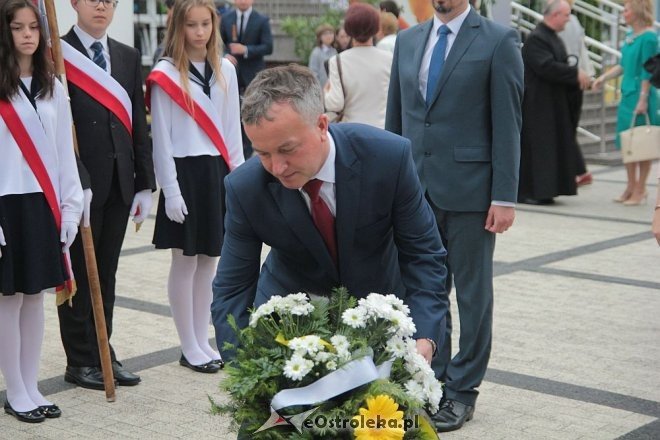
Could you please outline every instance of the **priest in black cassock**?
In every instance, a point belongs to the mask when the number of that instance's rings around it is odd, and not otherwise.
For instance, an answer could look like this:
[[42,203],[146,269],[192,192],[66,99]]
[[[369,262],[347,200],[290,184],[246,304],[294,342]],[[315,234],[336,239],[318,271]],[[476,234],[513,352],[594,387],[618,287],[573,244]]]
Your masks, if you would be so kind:
[[571,122],[571,111],[569,99],[569,93],[579,88],[585,89],[589,87],[590,77],[578,68],[578,60],[575,56],[568,57],[564,44],[557,34],[564,28],[570,17],[570,5],[564,0],[550,0],[543,11],[544,19],[528,37],[522,49],[522,54],[525,71],[525,93],[523,103],[523,119],[521,141],[521,157],[518,201],[522,203],[537,204],[553,204],[553,198],[559,195],[575,195],[577,191],[575,177],[577,173],[577,146],[575,138],[575,130]]

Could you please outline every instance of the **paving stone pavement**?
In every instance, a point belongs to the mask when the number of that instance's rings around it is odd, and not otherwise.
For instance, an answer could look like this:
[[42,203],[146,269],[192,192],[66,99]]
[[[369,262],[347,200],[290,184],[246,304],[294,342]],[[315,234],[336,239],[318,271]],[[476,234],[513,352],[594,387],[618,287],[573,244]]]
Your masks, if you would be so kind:
[[[660,439],[660,250],[649,232],[656,182],[653,178],[647,206],[627,207],[610,202],[625,186],[624,168],[591,166],[596,180],[576,197],[558,197],[556,205],[543,207],[519,206],[515,226],[498,238],[495,260],[495,326],[492,357],[487,377],[482,385],[474,419],[457,432],[442,434],[441,439]],[[46,330],[40,374],[42,391],[62,408],[64,417],[36,425],[24,424],[0,413],[0,439],[171,439],[175,438],[230,439],[237,438],[228,417],[210,415],[208,395],[221,402],[227,399],[217,386],[224,376],[199,374],[179,366],[178,338],[169,313],[166,291],[169,251],[154,251],[151,242],[153,227],[153,215],[137,234],[130,224],[118,274],[113,345],[126,366],[139,372],[144,382],[136,387],[118,387],[116,403],[105,403],[104,393],[77,388],[63,381],[65,359],[59,338],[57,317],[52,296],[46,299]],[[0,377],[0,399],[4,401],[4,381]]]

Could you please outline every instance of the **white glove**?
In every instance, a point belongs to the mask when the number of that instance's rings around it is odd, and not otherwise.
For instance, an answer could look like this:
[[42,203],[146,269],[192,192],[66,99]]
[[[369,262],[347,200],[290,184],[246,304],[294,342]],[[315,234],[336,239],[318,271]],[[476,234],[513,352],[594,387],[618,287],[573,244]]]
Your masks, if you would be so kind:
[[[6,246],[6,243],[2,227],[0,225],[0,246]],[[2,252],[0,248],[0,259],[2,256]]]
[[90,227],[90,219],[91,203],[93,194],[91,189],[83,189],[84,200],[83,213],[83,219],[82,217],[84,227]]
[[172,221],[183,224],[185,220],[185,216],[188,212],[184,199],[181,195],[177,195],[165,199],[165,209],[167,217]]
[[61,233],[60,240],[63,244],[62,252],[64,253],[68,251],[71,245],[74,241],[78,231],[78,226],[75,222],[67,221],[63,221],[61,225]]
[[141,223],[146,219],[149,214],[151,210],[152,202],[152,191],[150,189],[142,190],[135,194],[130,213],[130,215],[133,216],[133,222],[137,224]]

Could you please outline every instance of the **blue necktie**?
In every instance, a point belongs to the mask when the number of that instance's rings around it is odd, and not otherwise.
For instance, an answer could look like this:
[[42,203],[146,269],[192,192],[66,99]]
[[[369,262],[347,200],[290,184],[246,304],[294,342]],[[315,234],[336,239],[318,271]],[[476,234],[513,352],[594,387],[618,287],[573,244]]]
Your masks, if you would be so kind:
[[446,25],[442,25],[438,31],[439,38],[434,47],[430,63],[426,91],[426,102],[429,106],[437,86],[437,84],[440,78],[445,59],[445,54],[447,46],[447,35],[452,32]]
[[104,70],[107,70],[107,64],[105,59],[103,55],[103,47],[100,42],[96,41],[90,47],[93,51],[93,60],[98,66]]

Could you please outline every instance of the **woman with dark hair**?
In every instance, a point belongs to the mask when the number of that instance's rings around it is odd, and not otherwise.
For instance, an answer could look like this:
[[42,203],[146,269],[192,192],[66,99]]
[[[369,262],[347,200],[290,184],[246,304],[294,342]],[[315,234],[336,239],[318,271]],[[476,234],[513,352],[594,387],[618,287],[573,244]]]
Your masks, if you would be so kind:
[[63,285],[71,294],[74,289],[68,263],[68,249],[76,236],[82,211],[83,195],[73,151],[70,108],[62,85],[54,80],[52,64],[47,57],[47,46],[39,20],[39,13],[31,0],[5,0],[0,3],[0,155],[3,161],[0,176],[0,368],[6,383],[5,412],[24,422],[34,423],[61,416],[61,410],[41,394],[37,388],[39,364],[44,328],[44,290]]
[[310,55],[308,66],[312,71],[323,87],[327,81],[327,74],[325,65],[330,58],[337,54],[337,50],[332,46],[335,38],[335,30],[330,24],[321,24],[316,30],[316,45]]
[[391,65],[393,56],[390,52],[374,48],[374,38],[380,28],[380,19],[379,12],[373,6],[362,3],[355,3],[350,6],[346,13],[344,25],[346,32],[353,40],[353,47],[330,59],[329,66],[329,79],[324,91],[326,111],[344,114],[341,122],[359,122],[383,128],[384,124]]
[[349,37],[344,28],[343,21],[335,32],[334,48],[335,48],[338,54],[352,47],[352,41],[350,35]]

